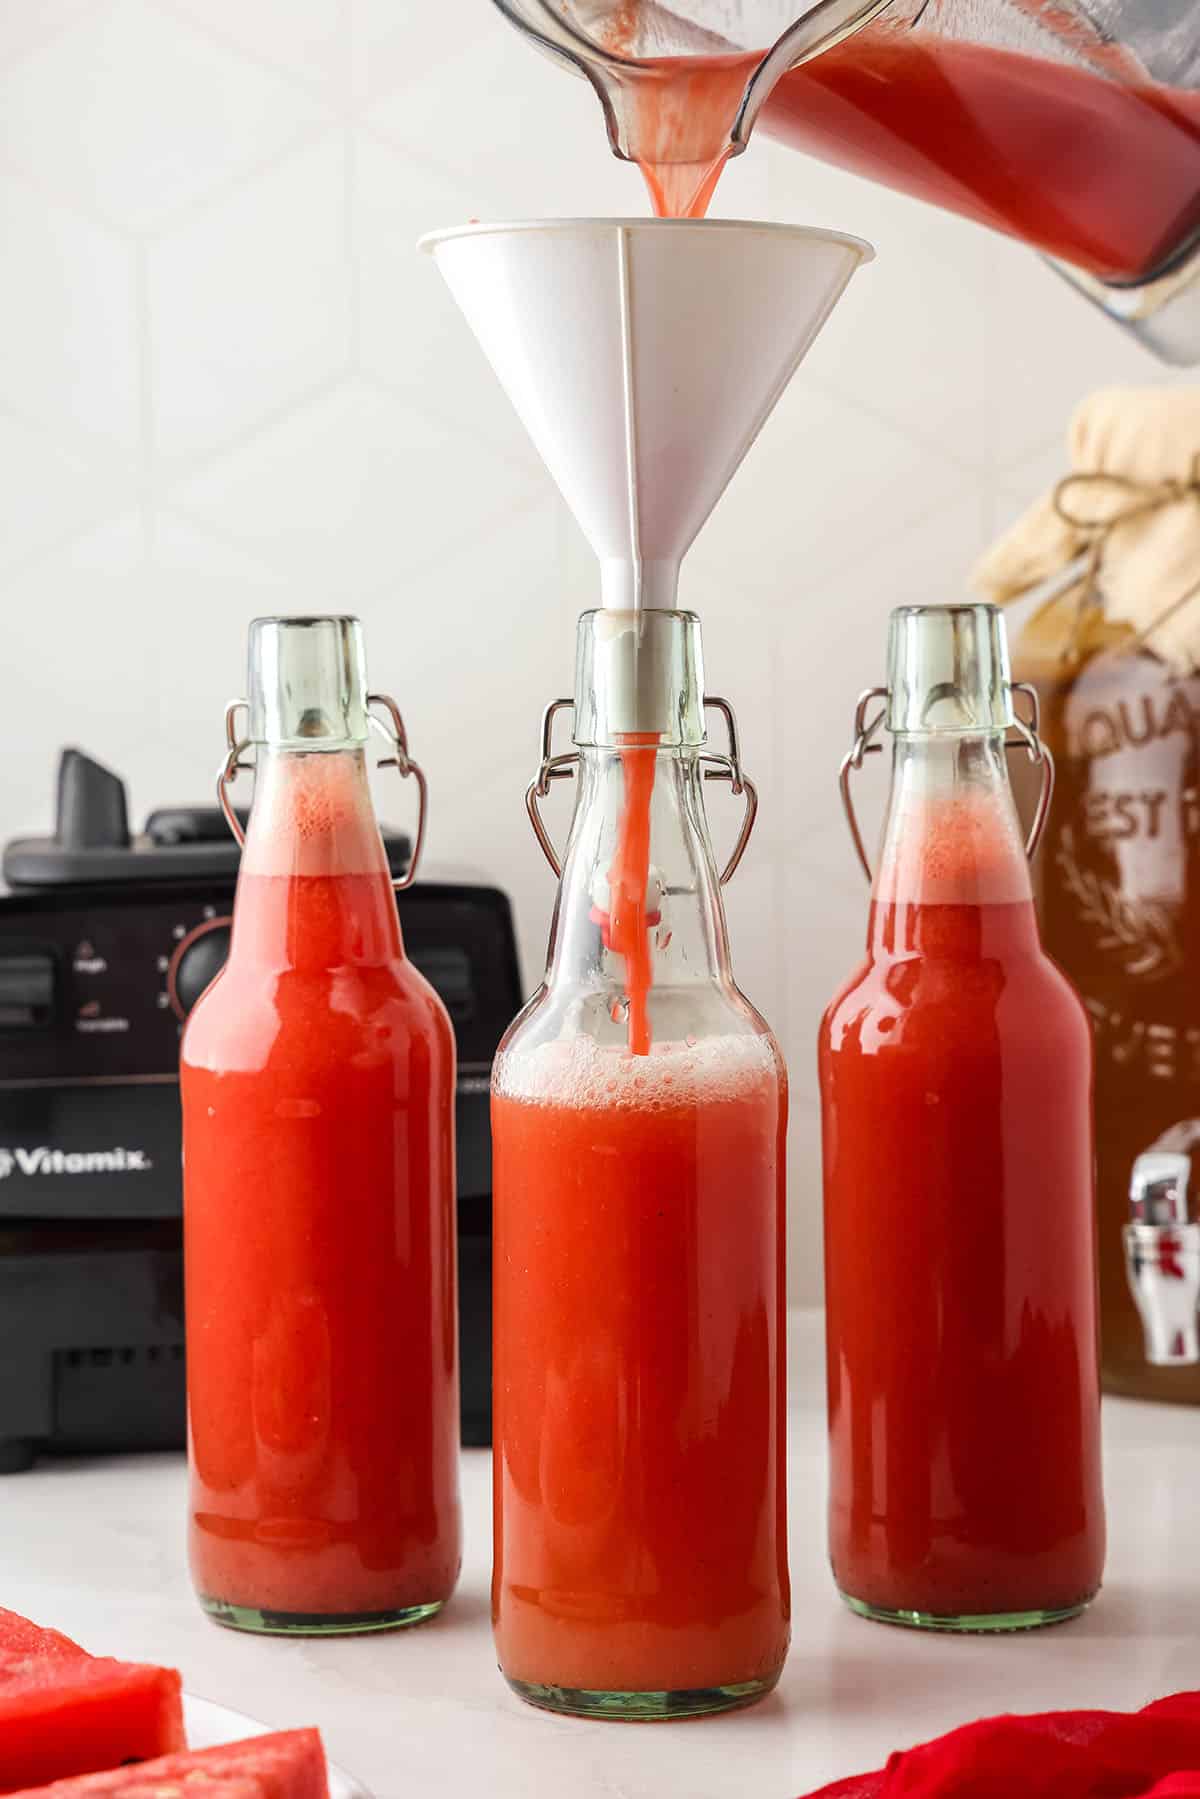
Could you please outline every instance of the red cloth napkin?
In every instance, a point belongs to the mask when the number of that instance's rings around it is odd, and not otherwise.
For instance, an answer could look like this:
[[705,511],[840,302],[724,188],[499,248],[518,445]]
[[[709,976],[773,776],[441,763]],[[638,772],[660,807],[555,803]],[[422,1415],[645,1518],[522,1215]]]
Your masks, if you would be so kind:
[[1200,1691],[1165,1698],[1134,1714],[1092,1711],[997,1717],[967,1725],[935,1741],[892,1756],[883,1770],[827,1785],[809,1799],[1016,1799],[1156,1799],[1200,1799]]

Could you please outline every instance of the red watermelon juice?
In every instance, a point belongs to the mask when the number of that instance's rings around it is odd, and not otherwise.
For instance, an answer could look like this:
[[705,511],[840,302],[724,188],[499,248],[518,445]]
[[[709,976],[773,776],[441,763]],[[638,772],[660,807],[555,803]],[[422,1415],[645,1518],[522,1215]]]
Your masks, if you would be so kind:
[[190,1546],[194,1583],[218,1619],[262,1630],[382,1628],[428,1615],[451,1594],[459,1567],[457,1354],[454,1282],[453,1038],[447,1013],[431,987],[405,957],[396,905],[358,751],[262,758],[237,895],[229,963],[190,1016],[183,1047],[186,1287],[191,1468]]

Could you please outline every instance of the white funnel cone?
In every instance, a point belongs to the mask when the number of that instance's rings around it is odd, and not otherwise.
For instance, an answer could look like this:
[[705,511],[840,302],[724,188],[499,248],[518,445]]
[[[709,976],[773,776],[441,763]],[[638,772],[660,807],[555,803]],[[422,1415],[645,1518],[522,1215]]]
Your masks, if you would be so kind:
[[852,236],[801,227],[716,220],[609,219],[475,226],[423,238],[602,565],[602,604],[614,608],[675,606],[680,561],[711,511],[856,268],[874,255],[870,245]]

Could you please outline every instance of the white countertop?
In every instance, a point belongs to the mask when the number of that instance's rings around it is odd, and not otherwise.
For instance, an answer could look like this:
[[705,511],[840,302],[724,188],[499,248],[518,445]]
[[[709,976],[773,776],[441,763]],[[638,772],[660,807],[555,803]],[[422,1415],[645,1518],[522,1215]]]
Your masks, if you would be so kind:
[[529,1709],[510,1694],[496,1670],[489,1629],[490,1465],[484,1450],[464,1454],[465,1561],[458,1593],[440,1619],[406,1632],[352,1639],[294,1642],[240,1635],[210,1624],[193,1604],[184,1560],[185,1466],[177,1455],[42,1464],[30,1473],[0,1478],[0,1603],[64,1630],[95,1651],[180,1666],[187,1689],[281,1727],[320,1724],[330,1755],[384,1799],[526,1799],[790,1799],[830,1779],[880,1765],[890,1750],[988,1712],[1086,1706],[1131,1708],[1170,1691],[1200,1686],[1200,1526],[1200,1417],[1194,1409],[1108,1401],[1105,1416],[1110,1542],[1106,1588],[1088,1615],[1070,1625],[1002,1639],[928,1637],[855,1619],[834,1598],[824,1548],[824,1411],[819,1314],[797,1313],[791,1319],[791,1426],[789,1460],[794,1633],[790,1657],[777,1692],[755,1708],[719,1719],[643,1726],[557,1718]]

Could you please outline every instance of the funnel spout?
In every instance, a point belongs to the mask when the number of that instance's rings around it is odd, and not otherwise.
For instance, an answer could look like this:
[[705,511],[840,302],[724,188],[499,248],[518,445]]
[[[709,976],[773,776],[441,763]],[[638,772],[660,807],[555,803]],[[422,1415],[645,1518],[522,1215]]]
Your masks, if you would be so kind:
[[601,564],[602,606],[618,610],[674,607],[684,556],[857,267],[874,255],[869,244],[844,234],[800,227],[719,220],[597,219],[466,227],[423,239]]
[[607,610],[673,609],[678,605],[678,588],[680,569],[680,558],[672,558],[635,561],[614,557],[601,560],[601,607]]

